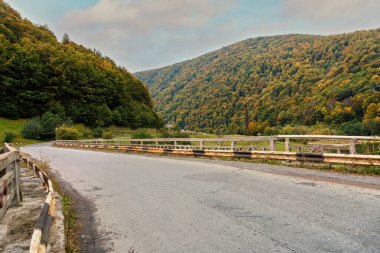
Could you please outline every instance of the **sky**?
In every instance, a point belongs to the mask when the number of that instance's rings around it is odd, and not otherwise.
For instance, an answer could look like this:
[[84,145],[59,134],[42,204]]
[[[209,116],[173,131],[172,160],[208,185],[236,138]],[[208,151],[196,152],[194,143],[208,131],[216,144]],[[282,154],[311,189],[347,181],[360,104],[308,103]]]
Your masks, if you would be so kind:
[[380,28],[380,0],[374,0],[5,0],[26,18],[37,24],[48,25],[60,40],[65,32],[72,40],[89,48],[100,50],[102,54],[111,57],[119,65],[126,67],[129,71],[133,72],[161,67],[190,59],[239,41],[253,37],[295,33],[318,34],[334,34],[366,29]]

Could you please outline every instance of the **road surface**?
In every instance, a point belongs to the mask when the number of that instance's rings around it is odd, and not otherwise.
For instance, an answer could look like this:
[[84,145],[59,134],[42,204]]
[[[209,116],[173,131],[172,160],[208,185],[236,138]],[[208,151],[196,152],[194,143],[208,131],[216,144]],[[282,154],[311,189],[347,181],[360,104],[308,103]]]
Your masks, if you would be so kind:
[[[23,147],[24,151],[37,158],[41,156],[50,157],[52,168],[81,195],[92,201],[95,205],[94,222],[103,240],[103,250],[109,252],[129,252],[150,253],[157,252],[174,253],[187,252],[196,253],[215,252],[219,253],[250,252],[380,252],[380,190],[321,181],[312,179],[281,175],[260,171],[260,167],[269,165],[251,164],[252,169],[245,169],[219,164],[206,163],[198,160],[184,160],[128,154],[112,153],[56,148],[45,145]],[[96,244],[90,252],[102,251]],[[379,178],[372,178],[373,182],[380,183]]]

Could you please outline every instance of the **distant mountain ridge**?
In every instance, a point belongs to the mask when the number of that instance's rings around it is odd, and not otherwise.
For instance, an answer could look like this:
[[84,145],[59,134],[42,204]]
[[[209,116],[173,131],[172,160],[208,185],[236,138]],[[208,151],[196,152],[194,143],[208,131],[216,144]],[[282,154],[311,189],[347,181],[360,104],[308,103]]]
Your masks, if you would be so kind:
[[28,118],[41,115],[47,111],[64,114],[76,121],[92,126],[106,126],[112,124],[131,127],[161,127],[163,123],[162,119],[153,111],[151,98],[148,90],[140,81],[123,68],[117,66],[110,58],[101,56],[100,52],[88,49],[71,41],[69,36],[65,35],[62,42],[58,42],[55,36],[47,27],[34,25],[29,21],[23,18],[4,1],[0,0],[0,116],[11,118]]
[[156,110],[163,116],[165,121],[174,123],[182,129],[214,131],[218,129],[226,133],[247,133],[249,126],[261,125],[261,129],[290,124],[312,125],[321,122],[335,128],[356,129],[357,134],[376,134],[380,132],[380,29],[336,35],[322,36],[297,34],[255,38],[242,41],[188,61],[157,69],[135,73],[138,78],[148,85],[156,102]]

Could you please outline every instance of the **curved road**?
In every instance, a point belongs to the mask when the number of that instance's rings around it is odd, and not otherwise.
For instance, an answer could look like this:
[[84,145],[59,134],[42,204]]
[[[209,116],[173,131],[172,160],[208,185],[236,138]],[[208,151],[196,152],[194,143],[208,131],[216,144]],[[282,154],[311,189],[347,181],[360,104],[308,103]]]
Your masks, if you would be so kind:
[[[219,253],[250,252],[380,252],[380,190],[319,181],[311,179],[281,175],[260,171],[260,168],[268,165],[251,164],[252,169],[246,169],[188,159],[183,160],[158,157],[54,148],[46,145],[23,147],[24,151],[37,158],[41,155],[49,157],[52,161],[52,168],[81,195],[93,201],[96,207],[95,220],[99,231],[105,239],[103,247],[109,252],[135,252],[144,253],[163,252],[167,253],[194,252],[215,252]],[[378,177],[370,179],[376,183],[380,181]]]

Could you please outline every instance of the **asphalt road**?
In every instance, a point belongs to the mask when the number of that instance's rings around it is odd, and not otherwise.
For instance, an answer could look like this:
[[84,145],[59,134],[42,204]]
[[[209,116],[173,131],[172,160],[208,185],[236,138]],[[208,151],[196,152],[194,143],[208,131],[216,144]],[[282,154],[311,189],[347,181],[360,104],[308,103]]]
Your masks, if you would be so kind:
[[[49,157],[52,161],[52,168],[81,195],[93,201],[96,207],[95,222],[102,237],[106,238],[104,246],[108,252],[135,252],[144,253],[163,252],[167,253],[194,252],[215,252],[219,253],[252,252],[380,252],[380,190],[373,189],[276,174],[260,171],[260,166],[268,165],[251,164],[251,170],[193,160],[183,160],[135,155],[64,149],[41,145],[23,148],[23,150],[37,158],[41,155]],[[371,179],[379,183],[379,178]]]

